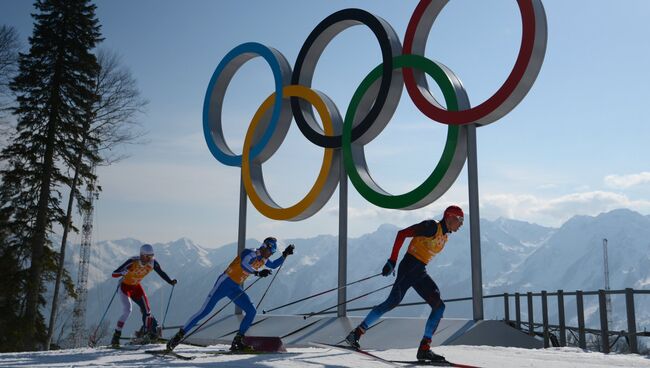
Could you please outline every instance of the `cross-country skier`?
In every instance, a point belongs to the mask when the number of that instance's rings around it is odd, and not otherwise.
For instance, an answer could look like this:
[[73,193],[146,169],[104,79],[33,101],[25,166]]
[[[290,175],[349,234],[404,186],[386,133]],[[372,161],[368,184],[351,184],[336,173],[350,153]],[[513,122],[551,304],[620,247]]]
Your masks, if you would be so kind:
[[160,277],[171,285],[176,285],[177,279],[171,279],[162,269],[160,265],[154,258],[154,251],[152,245],[148,244],[143,244],[140,248],[140,255],[130,258],[119,267],[111,275],[115,278],[122,277],[119,289],[119,294],[123,308],[123,312],[118,321],[111,343],[112,347],[119,347],[119,341],[122,329],[131,312],[132,307],[131,300],[133,300],[140,308],[142,315],[142,321],[143,325],[141,330],[152,337],[156,335],[157,322],[152,315],[147,296],[140,283],[143,278],[153,269]]
[[345,339],[347,343],[356,348],[360,349],[359,340],[366,330],[384,314],[399,305],[408,289],[413,287],[416,291],[432,308],[425,327],[424,334],[417,352],[417,359],[421,361],[445,361],[444,357],[433,353],[430,348],[431,338],[436,330],[445,310],[445,305],[441,299],[438,287],[427,273],[425,267],[433,257],[442,251],[448,239],[448,234],[456,231],[462,226],[464,217],[462,209],[457,206],[450,206],[445,210],[441,221],[427,220],[401,230],[397,234],[391,255],[382,269],[382,275],[387,276],[393,272],[401,246],[408,237],[412,238],[407,252],[400,263],[397,274],[397,278],[387,299],[372,309],[361,324],[351,331]]
[[219,300],[225,297],[230,299],[246,313],[242,321],[238,332],[232,342],[230,350],[235,351],[249,350],[250,346],[244,344],[243,339],[246,332],[249,328],[256,314],[256,310],[249,297],[242,288],[242,284],[250,274],[260,277],[266,277],[272,273],[270,269],[259,269],[265,266],[274,269],[280,266],[289,255],[293,254],[294,245],[290,244],[282,253],[282,256],[272,261],[268,259],[277,251],[277,239],[269,236],[258,249],[244,249],[239,256],[235,257],[228,267],[217,279],[203,305],[167,343],[167,349],[172,350],[178,345],[188,331],[194,327],[198,322],[209,314]]

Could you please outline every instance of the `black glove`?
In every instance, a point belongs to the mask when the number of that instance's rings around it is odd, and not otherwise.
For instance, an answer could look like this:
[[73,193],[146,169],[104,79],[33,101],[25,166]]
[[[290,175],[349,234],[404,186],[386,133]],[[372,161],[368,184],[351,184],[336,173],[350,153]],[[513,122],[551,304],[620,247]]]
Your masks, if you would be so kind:
[[387,276],[392,273],[395,267],[396,262],[389,259],[385,264],[382,269],[382,274],[383,276]]
[[172,285],[176,285],[178,281],[176,279],[172,279],[174,280],[171,280],[170,284]]
[[259,277],[266,277],[271,274],[271,270],[267,269],[263,269],[263,270],[254,272],[256,273],[254,274]]
[[287,258],[288,255],[292,255],[294,251],[295,246],[293,244],[289,244],[286,249],[282,252],[282,256],[285,258]]

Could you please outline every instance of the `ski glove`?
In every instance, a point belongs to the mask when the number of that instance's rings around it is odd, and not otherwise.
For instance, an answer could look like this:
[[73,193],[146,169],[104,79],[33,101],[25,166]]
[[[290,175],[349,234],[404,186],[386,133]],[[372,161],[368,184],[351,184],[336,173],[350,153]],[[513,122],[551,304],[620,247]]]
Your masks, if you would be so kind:
[[288,255],[292,255],[294,251],[295,246],[292,244],[291,244],[282,252],[282,256],[285,258],[287,258]]
[[172,279],[174,280],[171,280],[170,285],[176,285],[178,281],[176,279]]
[[393,272],[396,262],[389,259],[383,267],[382,270],[382,274],[383,276],[387,276]]
[[262,277],[266,277],[271,274],[271,270],[267,269],[263,269],[263,270],[255,272],[255,276]]

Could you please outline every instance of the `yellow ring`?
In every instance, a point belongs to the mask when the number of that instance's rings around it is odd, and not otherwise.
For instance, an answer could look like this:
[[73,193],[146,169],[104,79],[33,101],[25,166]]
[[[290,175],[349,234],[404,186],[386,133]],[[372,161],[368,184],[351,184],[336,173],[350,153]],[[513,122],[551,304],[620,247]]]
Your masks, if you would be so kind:
[[[283,209],[273,201],[266,191],[261,173],[257,182],[251,179],[251,165],[262,166],[260,161],[256,156],[251,164],[250,151],[256,129],[266,111],[274,105],[276,93],[273,93],[263,102],[256,112],[250,124],[245,137],[242,155],[242,178],[246,192],[251,202],[260,213],[271,219],[297,221],[308,217],[317,212],[330,198],[338,182],[338,175],[332,178],[333,174],[340,172],[340,150],[329,148],[324,148],[323,161],[318,176],[313,186],[304,198],[294,205]],[[322,96],[312,89],[299,85],[290,85],[284,87],[282,92],[284,97],[297,97],[305,100],[314,106],[321,119],[325,134],[329,136],[334,136],[334,124],[331,115],[338,116],[337,123],[341,121],[339,111],[329,109]],[[262,192],[266,200],[257,193]],[[332,186],[332,180],[336,180],[336,184]]]

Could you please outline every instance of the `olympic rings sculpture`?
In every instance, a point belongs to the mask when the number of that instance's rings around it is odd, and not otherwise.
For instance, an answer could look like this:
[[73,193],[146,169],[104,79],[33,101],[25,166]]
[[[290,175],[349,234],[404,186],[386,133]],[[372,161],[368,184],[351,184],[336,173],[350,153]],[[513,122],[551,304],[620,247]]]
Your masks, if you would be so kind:
[[[517,0],[522,22],[522,41],[515,65],[503,85],[489,99],[472,108],[459,78],[443,64],[423,57],[427,39],[435,19],[446,4],[447,0],[421,0],[415,9],[407,26],[403,48],[393,28],[381,18],[361,9],[345,9],[334,13],[322,20],[308,36],[299,53],[293,70],[284,56],[276,49],[252,42],[242,44],[229,51],[216,68],[209,82],[203,105],[203,127],[205,140],[212,155],[224,165],[241,167],[243,183],[248,197],[259,212],[271,219],[295,221],[307,218],[318,212],[331,197],[338,184],[342,160],[351,183],[366,200],[380,207],[395,209],[417,209],[432,203],[449,189],[460,173],[466,159],[467,124],[487,125],[509,113],[524,97],[532,86],[541,68],[546,50],[547,32],[546,17],[541,0]],[[365,159],[364,146],[378,136],[390,121],[397,107],[404,85],[417,108],[430,119],[447,125],[447,140],[438,164],[423,183],[407,193],[395,195],[389,193],[373,180]],[[343,118],[337,107],[327,95],[312,88],[312,80],[318,59],[331,40],[344,30],[355,25],[365,25],[373,32],[381,48],[382,62],[368,74],[357,88]],[[283,208],[274,201],[266,188],[261,165],[276,152],[286,136],[293,118],[306,139],[324,149],[322,165],[315,183],[306,196],[293,206]],[[221,114],[226,89],[239,68],[253,57],[262,57],[269,65],[274,77],[275,90],[259,107],[248,127],[241,156],[233,153],[226,142],[223,132]],[[443,93],[445,107],[441,106],[429,91],[426,74],[435,81]],[[317,122],[313,109],[319,114],[323,128]]]

